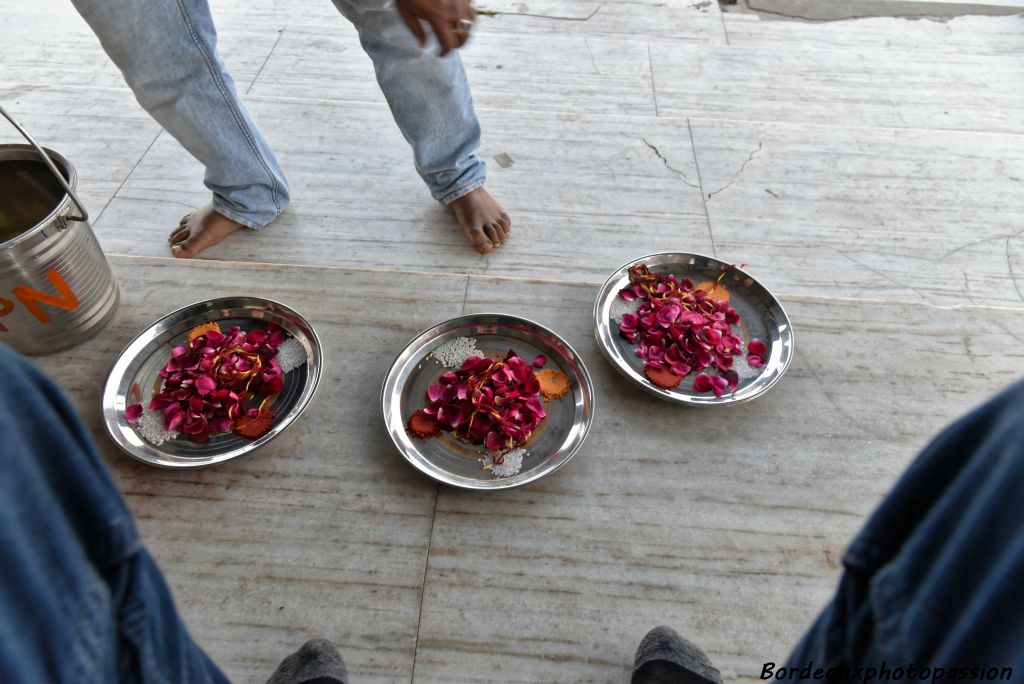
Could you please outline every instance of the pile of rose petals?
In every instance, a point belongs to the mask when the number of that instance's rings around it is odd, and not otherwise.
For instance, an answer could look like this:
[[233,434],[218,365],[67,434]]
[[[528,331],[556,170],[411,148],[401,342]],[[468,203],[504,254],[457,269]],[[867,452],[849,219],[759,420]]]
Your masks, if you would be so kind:
[[[270,430],[275,415],[262,405],[268,397],[281,391],[284,384],[283,372],[275,358],[278,346],[286,339],[284,331],[271,324],[267,329],[244,332],[235,325],[224,334],[216,327],[190,337],[186,344],[174,347],[167,363],[160,373],[164,380],[162,390],[153,396],[148,406],[149,410],[162,411],[166,431],[181,432],[197,442],[206,442],[212,435],[234,431],[244,437],[258,437]],[[129,424],[137,421],[143,412],[140,403],[127,406],[125,414]]]
[[[448,371],[441,375],[438,383],[429,386],[427,392],[428,405],[419,413],[434,420],[439,429],[452,432],[454,436],[474,444],[482,444],[490,451],[504,451],[514,449],[524,444],[546,415],[540,397],[540,385],[530,364],[511,349],[502,361],[473,355],[467,358],[458,370]],[[547,359],[538,356],[531,365],[543,366]]]
[[[645,361],[645,374],[655,384],[666,389],[676,387],[688,374],[695,373],[693,391],[701,393],[711,391],[719,398],[727,390],[735,390],[738,385],[738,375],[732,367],[735,358],[743,354],[741,339],[732,326],[740,322],[738,314],[727,302],[717,300],[685,278],[681,280],[672,275],[653,274],[643,263],[630,268],[630,285],[619,292],[619,296],[630,302],[639,301],[636,313],[624,313],[619,325],[620,334],[632,344],[638,344],[634,352]],[[748,343],[747,363],[755,368],[762,366],[767,349],[761,340],[753,339]]]

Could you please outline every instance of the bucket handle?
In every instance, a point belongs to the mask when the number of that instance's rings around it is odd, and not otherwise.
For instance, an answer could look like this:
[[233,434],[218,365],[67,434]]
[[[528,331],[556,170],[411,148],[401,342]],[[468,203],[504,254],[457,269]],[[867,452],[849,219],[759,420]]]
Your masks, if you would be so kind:
[[84,222],[88,220],[88,213],[64,177],[49,156],[44,150],[18,122],[0,105],[0,115],[4,116],[23,136],[36,150],[62,186],[77,208],[80,214],[80,217],[73,217],[69,215],[67,219]]

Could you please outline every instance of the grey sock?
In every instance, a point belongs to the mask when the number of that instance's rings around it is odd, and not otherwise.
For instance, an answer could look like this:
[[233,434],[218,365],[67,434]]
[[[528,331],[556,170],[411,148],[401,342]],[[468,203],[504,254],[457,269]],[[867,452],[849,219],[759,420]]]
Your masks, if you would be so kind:
[[347,674],[345,665],[341,655],[332,643],[323,639],[313,639],[305,643],[300,649],[283,660],[266,684],[347,684]]
[[721,675],[702,650],[669,627],[660,626],[648,631],[637,649],[632,679],[635,684],[647,683],[684,684],[722,684]]

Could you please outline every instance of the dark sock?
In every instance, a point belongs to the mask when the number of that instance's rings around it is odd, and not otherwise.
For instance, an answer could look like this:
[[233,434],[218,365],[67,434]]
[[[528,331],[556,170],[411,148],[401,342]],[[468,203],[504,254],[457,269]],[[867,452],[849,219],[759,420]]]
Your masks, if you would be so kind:
[[306,642],[300,649],[283,660],[266,684],[347,684],[347,671],[342,657],[332,643],[323,639],[315,639]]

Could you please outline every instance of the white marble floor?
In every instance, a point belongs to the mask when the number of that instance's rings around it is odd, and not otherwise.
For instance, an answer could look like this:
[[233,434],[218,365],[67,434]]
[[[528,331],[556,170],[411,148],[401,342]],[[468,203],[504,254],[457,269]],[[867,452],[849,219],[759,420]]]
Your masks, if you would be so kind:
[[[1024,17],[966,17],[940,22],[880,18],[809,25],[720,12],[715,3],[636,0],[480,0],[486,15],[464,57],[481,115],[491,188],[514,216],[514,240],[489,257],[478,258],[421,186],[352,31],[325,0],[212,0],[225,59],[293,181],[294,203],[273,227],[226,242],[192,264],[170,259],[164,237],[181,213],[205,199],[201,168],[140,109],[66,0],[10,0],[0,27],[0,102],[78,167],[81,191],[122,287],[123,305],[108,330],[72,351],[37,360],[68,391],[93,432],[171,584],[194,636],[237,682],[262,682],[280,658],[312,635],[336,641],[358,682],[626,682],[637,640],[654,624],[670,623],[705,647],[728,681],[756,679],[763,661],[780,661],[835,587],[843,546],[920,447],[945,423],[1020,376],[1024,355],[1024,68]],[[391,447],[373,402],[392,356],[418,330],[457,313],[490,310],[527,315],[558,330],[582,353],[596,382],[600,419],[580,455],[562,471],[532,487],[486,496],[439,487],[412,471]],[[327,343],[327,381],[305,417],[277,441],[254,456],[204,471],[166,472],[139,465],[120,455],[98,429],[98,388],[112,357],[139,329],[164,312],[203,297],[244,293],[273,296],[306,313]],[[670,249],[708,253],[743,264],[779,295],[797,330],[797,359],[779,387],[753,404],[716,412],[678,410],[635,391],[602,360],[589,327],[593,298],[606,273],[639,254]]]

